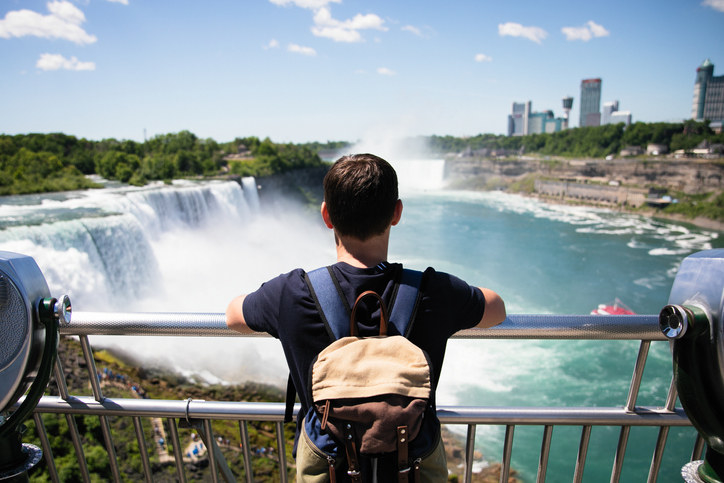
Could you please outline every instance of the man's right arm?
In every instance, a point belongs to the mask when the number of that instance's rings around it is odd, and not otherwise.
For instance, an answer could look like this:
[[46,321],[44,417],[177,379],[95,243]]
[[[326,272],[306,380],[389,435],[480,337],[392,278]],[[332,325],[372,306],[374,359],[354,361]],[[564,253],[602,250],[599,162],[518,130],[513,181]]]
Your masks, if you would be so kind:
[[250,330],[244,318],[243,311],[243,305],[246,295],[244,294],[233,299],[229,304],[226,311],[226,321],[227,327],[238,332],[244,333]]
[[483,294],[485,299],[485,310],[481,321],[475,326],[479,328],[488,328],[500,324],[506,317],[506,311],[503,299],[494,291],[483,287],[479,287]]

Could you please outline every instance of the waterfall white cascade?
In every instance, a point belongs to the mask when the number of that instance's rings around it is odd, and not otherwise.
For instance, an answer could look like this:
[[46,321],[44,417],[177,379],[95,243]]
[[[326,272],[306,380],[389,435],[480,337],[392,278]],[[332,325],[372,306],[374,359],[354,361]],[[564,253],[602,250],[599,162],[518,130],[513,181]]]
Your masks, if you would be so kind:
[[[49,195],[7,198],[0,206],[0,250],[22,253],[33,257],[43,272],[52,294],[69,294],[76,311],[172,312],[222,312],[233,297],[256,289],[264,281],[298,266],[309,269],[334,261],[334,241],[315,213],[285,205],[284,210],[270,211],[261,206],[255,178],[243,178],[241,182],[174,182],[172,186],[160,184],[141,188],[128,187]],[[282,384],[287,373],[280,345],[273,339],[134,337],[91,336],[93,345],[125,352],[147,366],[160,365],[187,375],[193,380],[209,382],[253,380]]]
[[428,191],[441,189],[444,184],[444,177],[445,161],[441,159],[403,159],[392,162],[397,173],[401,192],[407,192]]
[[[130,187],[68,194],[51,201],[39,198],[39,203],[1,205],[0,214],[0,249],[23,253],[33,257],[41,268],[51,288],[72,295],[75,304],[82,309],[111,309],[115,299],[134,301],[155,292],[160,285],[160,273],[154,244],[166,234],[183,230],[202,230],[219,223],[250,223],[259,208],[255,182],[252,177],[246,188],[253,194],[246,194],[236,182],[202,183],[179,182],[172,186],[156,185],[139,189]],[[21,224],[16,220],[39,220],[35,223]]]

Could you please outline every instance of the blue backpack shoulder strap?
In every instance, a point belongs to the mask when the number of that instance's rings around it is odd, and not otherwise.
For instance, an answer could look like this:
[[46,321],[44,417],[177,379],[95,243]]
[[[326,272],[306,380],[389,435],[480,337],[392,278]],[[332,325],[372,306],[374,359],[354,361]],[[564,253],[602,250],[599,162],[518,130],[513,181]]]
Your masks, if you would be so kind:
[[420,297],[420,293],[419,289],[421,284],[422,272],[408,269],[403,269],[402,277],[396,289],[396,293],[392,302],[392,306],[390,314],[390,323],[393,324],[400,334],[406,337],[410,334],[417,309],[417,305]]
[[[307,280],[313,297],[331,339],[335,340],[349,335],[349,320],[351,309],[343,295],[336,279],[331,271],[331,267],[323,267],[307,273]],[[391,306],[390,321],[401,335],[407,337],[410,332],[416,311],[420,293],[419,290],[423,272],[403,268],[401,279],[397,285]]]
[[[305,280],[329,336],[332,341],[336,340],[349,334],[349,321],[351,310],[343,296],[336,279],[331,271],[331,267],[322,267],[305,273]],[[287,384],[286,399],[286,406],[284,422],[291,422],[293,414],[293,408],[296,397],[296,390],[290,373]]]
[[[329,336],[332,341],[349,335],[349,321],[351,310],[332,271],[332,267],[323,267],[305,273],[305,278]],[[402,277],[395,290],[390,315],[390,321],[401,335],[408,337],[412,327],[420,295],[419,290],[423,272],[407,269],[403,269]],[[296,392],[290,374],[287,387],[285,422],[291,421]]]
[[342,293],[337,281],[332,272],[332,267],[323,267],[312,271],[307,272],[307,281],[313,298],[329,335],[332,341],[350,335],[349,323],[351,309]]

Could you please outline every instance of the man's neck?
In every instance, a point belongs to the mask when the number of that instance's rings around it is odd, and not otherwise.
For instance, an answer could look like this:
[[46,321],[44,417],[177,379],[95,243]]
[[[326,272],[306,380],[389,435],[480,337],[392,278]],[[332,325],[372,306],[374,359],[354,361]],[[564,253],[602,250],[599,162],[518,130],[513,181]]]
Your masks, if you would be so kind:
[[387,260],[389,237],[389,228],[385,233],[375,236],[363,241],[353,237],[341,237],[336,234],[336,239],[337,261],[346,263],[355,267],[362,268],[371,268]]

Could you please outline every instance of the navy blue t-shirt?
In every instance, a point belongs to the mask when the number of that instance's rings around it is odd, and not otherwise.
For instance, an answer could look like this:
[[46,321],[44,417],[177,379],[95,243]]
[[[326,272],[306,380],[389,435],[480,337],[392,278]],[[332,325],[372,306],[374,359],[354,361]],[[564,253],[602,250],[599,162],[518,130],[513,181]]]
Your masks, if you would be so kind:
[[[248,326],[254,331],[265,332],[276,338],[280,339],[293,381],[302,405],[302,415],[311,405],[307,391],[309,369],[314,359],[331,341],[305,280],[305,272],[301,269],[296,269],[264,283],[257,291],[247,295],[243,304],[243,315]],[[481,321],[485,307],[485,300],[481,291],[454,276],[428,268],[423,274],[420,291],[422,295],[409,339],[428,354],[433,367],[433,383],[436,388],[443,361],[447,341],[455,332],[475,326]],[[402,265],[384,263],[372,268],[357,268],[343,262],[331,266],[350,308],[359,294],[369,289],[381,294],[384,303],[389,304],[395,283],[402,269]],[[362,301],[367,302],[372,312],[358,308],[357,318],[361,336],[377,335],[379,328],[379,311],[373,298],[368,297]]]

